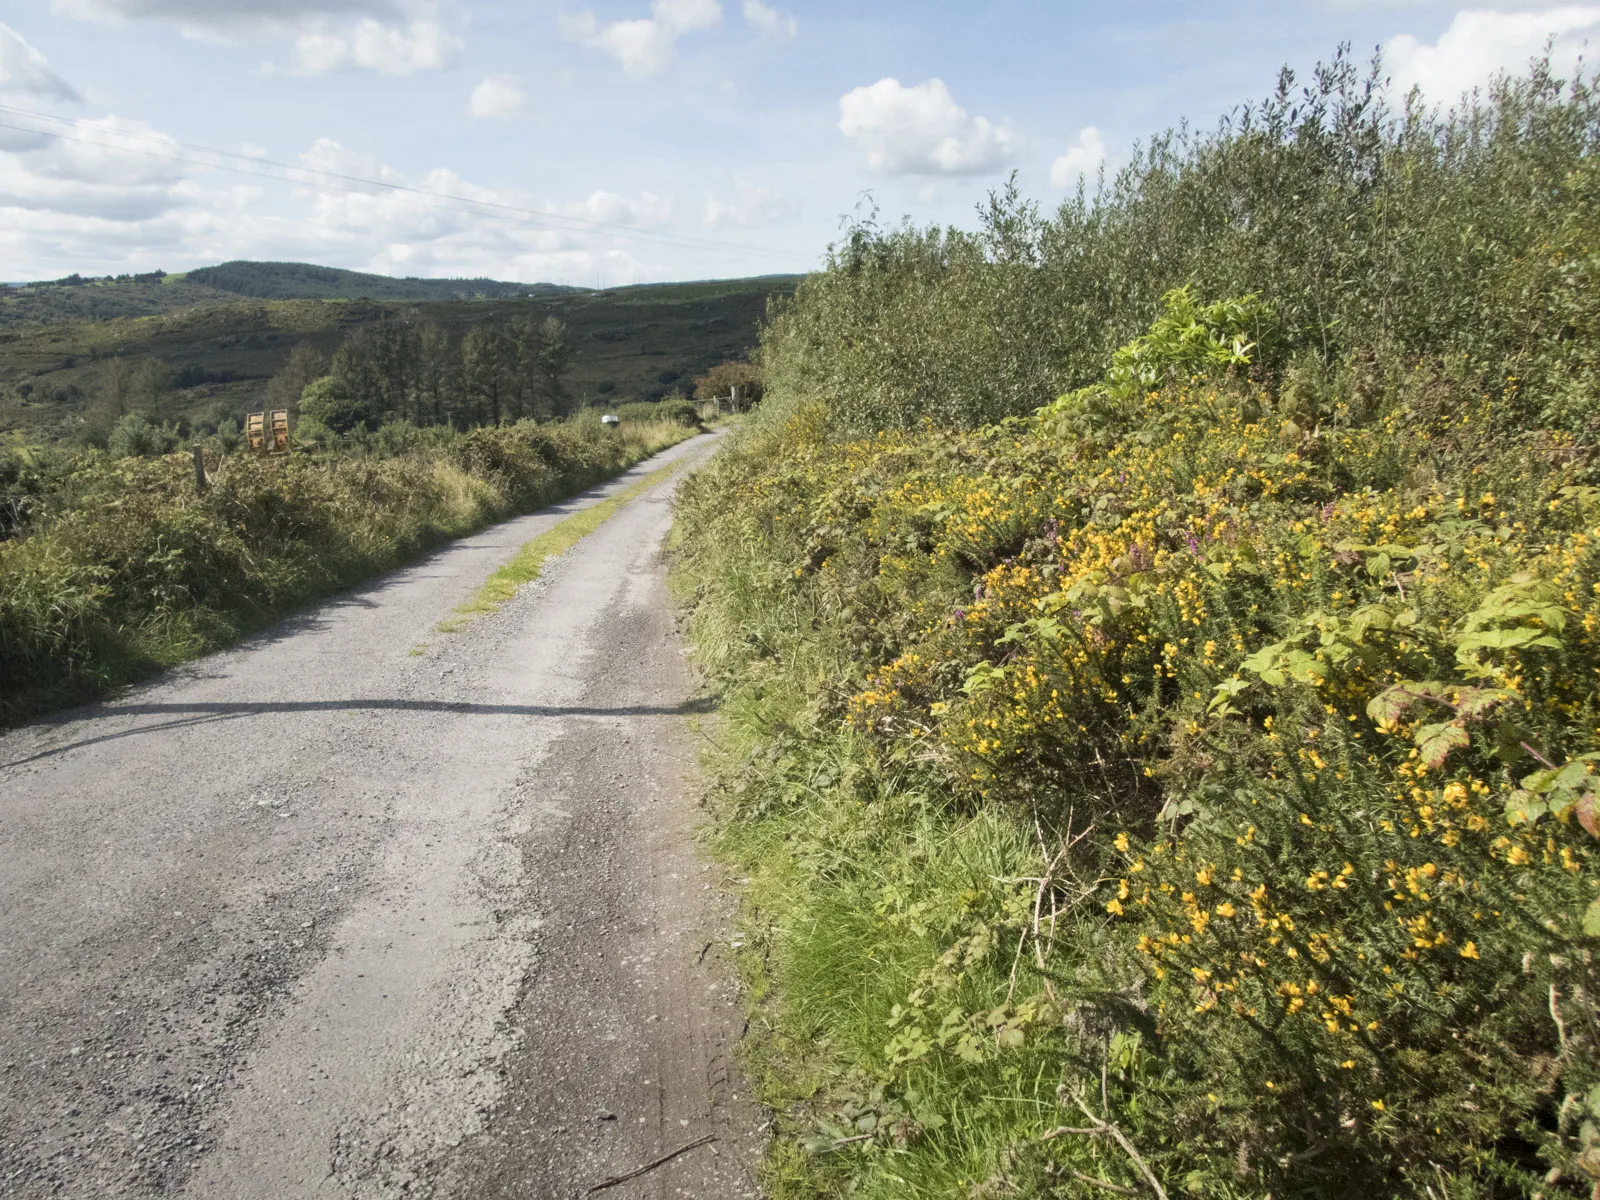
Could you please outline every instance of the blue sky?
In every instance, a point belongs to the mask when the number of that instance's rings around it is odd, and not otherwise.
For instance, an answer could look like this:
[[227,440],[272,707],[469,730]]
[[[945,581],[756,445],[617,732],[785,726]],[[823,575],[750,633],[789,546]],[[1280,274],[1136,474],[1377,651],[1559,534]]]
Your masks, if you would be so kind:
[[[1123,0],[1122,4],[717,0],[7,0],[0,18],[0,280],[185,268],[237,257],[305,260],[396,274],[475,275],[593,285],[804,270],[816,266],[845,213],[869,190],[886,216],[969,224],[973,205],[1015,169],[1027,194],[1051,204],[1102,162],[1114,164],[1137,140],[1184,118],[1207,124],[1236,103],[1267,93],[1283,63],[1303,71],[1347,40],[1363,55],[1381,45],[1397,81],[1445,102],[1502,67],[1520,67],[1553,34],[1558,60],[1569,65],[1600,30],[1600,5],[1517,2],[1482,8],[1402,0],[1284,0],[1276,5]],[[417,191],[376,189],[358,181],[379,180]]]

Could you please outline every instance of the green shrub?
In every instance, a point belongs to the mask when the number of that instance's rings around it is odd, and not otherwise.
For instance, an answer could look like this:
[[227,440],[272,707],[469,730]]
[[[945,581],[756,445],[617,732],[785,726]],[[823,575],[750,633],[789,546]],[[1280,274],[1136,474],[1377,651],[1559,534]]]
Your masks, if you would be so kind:
[[214,434],[215,446],[219,453],[228,454],[240,448],[244,441],[244,434],[238,421],[231,417],[226,417],[219,421]]
[[111,429],[107,444],[108,451],[115,457],[135,457],[161,455],[174,451],[183,439],[177,426],[170,423],[154,424],[141,414],[127,414],[120,418]]
[[306,386],[301,396],[299,410],[303,418],[338,435],[377,424],[378,415],[339,379],[331,375],[323,377]]
[[724,705],[716,844],[747,880],[754,1076],[780,1120],[768,1183],[776,1196],[1077,1196],[1114,1191],[1216,1198],[1578,1199],[1600,1189],[1600,785],[1600,523],[1594,155],[1600,112],[1590,80],[1555,81],[1544,64],[1445,114],[1387,109],[1382,93],[1343,58],[1206,133],[1158,137],[1105,186],[1046,217],[1011,189],[992,198],[978,233],[856,225],[763,333],[764,409],[681,494],[679,537],[697,644]]
[[544,424],[527,422],[460,433],[396,424],[348,436],[340,453],[260,457],[237,453],[213,462],[207,494],[197,496],[188,455],[122,457],[90,452],[0,471],[0,514],[10,512],[12,539],[0,543],[0,719],[13,721],[204,653],[286,613],[399,564],[422,549],[599,482],[686,435],[669,425],[629,426],[613,437],[577,420]]
[[669,421],[689,427],[698,427],[700,423],[697,409],[693,401],[681,396],[671,396],[657,403],[657,419]]
[[0,453],[0,540],[14,536],[34,517],[43,494],[48,488],[49,458],[37,451],[10,450]]
[[[1096,192],[1078,195],[1047,215],[1010,188],[991,198],[978,231],[881,226],[868,214],[831,250],[828,270],[809,277],[763,333],[762,360],[767,386],[784,397],[826,398],[834,418],[861,430],[915,427],[925,419],[960,429],[1021,415],[1100,378],[1112,353],[1151,324],[1168,292],[1186,285],[1209,297],[1254,296],[1272,314],[1275,336],[1266,367],[1301,359],[1329,369],[1353,354],[1465,356],[1532,382],[1577,369],[1555,331],[1591,320],[1595,242],[1590,158],[1600,142],[1600,101],[1586,76],[1563,83],[1542,64],[1524,78],[1499,81],[1485,99],[1440,113],[1390,107],[1375,79],[1342,55],[1298,89],[1287,71],[1274,94],[1233,114],[1212,132],[1169,132],[1153,139]],[[1559,421],[1587,421],[1582,404],[1562,403]]]
[[750,408],[760,404],[765,390],[764,376],[759,365],[749,362],[730,360],[717,365],[694,381],[694,399],[704,402],[731,396],[733,389],[738,388],[743,403]]

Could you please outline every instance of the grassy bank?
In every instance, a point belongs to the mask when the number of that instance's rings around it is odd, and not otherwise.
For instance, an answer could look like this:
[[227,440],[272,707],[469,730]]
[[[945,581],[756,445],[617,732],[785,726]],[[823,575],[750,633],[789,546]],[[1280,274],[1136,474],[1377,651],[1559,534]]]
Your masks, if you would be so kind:
[[[1049,221],[1000,196],[989,235],[859,229],[767,332],[765,409],[680,495],[680,571],[700,656],[723,702],[715,843],[746,884],[754,1080],[780,1117],[768,1181],[777,1197],[1404,1197],[1419,1200],[1592,1197],[1600,1186],[1600,862],[1595,763],[1600,761],[1600,501],[1591,283],[1600,266],[1588,180],[1597,124],[1587,91],[1535,76],[1446,121],[1384,116],[1353,82],[1309,126],[1229,129]],[[1430,252],[1443,213],[1482,241],[1465,257]],[[1409,278],[1379,268],[1410,245]],[[1140,229],[1171,258],[1133,253]]]
[[96,452],[56,461],[48,478],[26,481],[26,525],[0,549],[0,720],[13,721],[83,699],[224,646],[310,603],[397,566],[431,546],[560,499],[612,476],[694,432],[678,423],[626,423],[609,432],[590,416],[541,426],[530,422],[466,432],[414,431],[378,452],[257,459],[240,453],[213,460],[210,488],[198,496],[188,455],[116,459]]
[[472,597],[458,606],[454,613],[439,624],[438,632],[449,633],[459,632],[477,619],[497,612],[515,597],[521,588],[539,578],[547,561],[565,554],[616,515],[624,506],[671,477],[681,465],[681,460],[658,469],[627,488],[572,515],[525,543],[509,561],[502,565]]

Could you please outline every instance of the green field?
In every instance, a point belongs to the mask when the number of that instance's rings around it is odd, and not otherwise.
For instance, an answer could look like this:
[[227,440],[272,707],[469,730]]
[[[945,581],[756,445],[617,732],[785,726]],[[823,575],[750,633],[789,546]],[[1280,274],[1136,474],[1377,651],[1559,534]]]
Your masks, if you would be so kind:
[[[160,399],[157,418],[211,424],[259,408],[266,381],[285,365],[294,346],[303,342],[330,356],[353,328],[408,316],[438,323],[457,338],[474,325],[525,316],[554,316],[566,324],[575,350],[568,385],[579,402],[611,404],[662,397],[724,359],[742,357],[752,348],[770,296],[791,294],[799,278],[790,276],[643,286],[597,291],[529,285],[527,298],[409,300],[404,297],[471,284],[482,295],[493,281],[386,281],[380,277],[297,266],[273,273],[267,264],[229,264],[261,268],[254,274],[168,276],[29,285],[0,292],[0,436],[32,443],[69,437],[94,395],[105,360],[120,356],[132,364],[159,362],[173,385]],[[277,296],[298,286],[316,296],[302,299],[249,297],[193,281],[197,276]],[[307,275],[319,272],[337,277],[333,283]],[[352,295],[330,299],[338,286]]]

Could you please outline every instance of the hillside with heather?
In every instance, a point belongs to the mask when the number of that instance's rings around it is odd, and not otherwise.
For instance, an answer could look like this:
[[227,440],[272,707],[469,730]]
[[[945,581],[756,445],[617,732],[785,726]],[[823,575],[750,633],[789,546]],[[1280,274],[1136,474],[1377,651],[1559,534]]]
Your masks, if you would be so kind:
[[639,286],[602,291],[477,280],[401,280],[294,264],[233,263],[174,276],[155,274],[95,280],[75,279],[0,290],[0,436],[28,445],[105,437],[93,427],[131,411],[205,435],[269,403],[293,408],[313,361],[327,365],[352,336],[386,338],[393,329],[430,330],[436,344],[457,348],[473,329],[505,330],[514,325],[558,321],[570,348],[564,372],[573,403],[601,405],[651,401],[692,389],[694,379],[724,360],[742,358],[753,348],[770,298],[790,295],[799,279],[791,276]]

